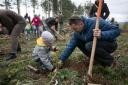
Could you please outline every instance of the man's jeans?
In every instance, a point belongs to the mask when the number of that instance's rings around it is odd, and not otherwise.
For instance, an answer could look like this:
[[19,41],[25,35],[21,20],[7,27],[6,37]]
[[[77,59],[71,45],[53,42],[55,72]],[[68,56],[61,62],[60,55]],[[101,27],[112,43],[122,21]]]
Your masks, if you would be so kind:
[[[117,43],[115,42],[99,41],[97,43],[95,54],[95,58],[96,62],[100,63],[102,66],[111,66],[111,64],[112,64],[114,59],[110,54],[116,50],[117,48]],[[86,55],[89,57],[90,57],[92,48],[92,42],[84,43],[86,42],[79,41],[81,42],[77,45],[80,50]]]

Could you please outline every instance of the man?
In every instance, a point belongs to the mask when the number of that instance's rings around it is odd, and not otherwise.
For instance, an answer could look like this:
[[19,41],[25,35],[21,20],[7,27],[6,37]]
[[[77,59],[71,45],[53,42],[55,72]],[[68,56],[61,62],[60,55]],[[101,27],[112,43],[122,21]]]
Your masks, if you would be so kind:
[[25,16],[24,17],[25,21],[26,20],[28,19],[29,21],[29,23],[31,23],[31,19],[29,15],[28,14],[27,12]]
[[104,20],[100,18],[99,25],[99,30],[95,30],[96,18],[87,18],[83,16],[82,17],[74,16],[69,19],[69,24],[72,30],[74,31],[70,40],[62,54],[61,54],[59,59],[61,60],[58,63],[58,67],[61,67],[63,63],[64,62],[65,62],[76,47],[78,47],[83,53],[89,57],[90,57],[91,53],[91,51],[93,39],[94,36],[98,38],[98,40],[96,48],[95,57],[95,61],[102,65],[103,66],[111,66],[111,65],[113,62],[113,57],[109,54],[115,51],[117,47],[116,39],[118,35],[119,37],[120,31],[118,27],[119,26],[112,25]]
[[[106,3],[104,3],[104,0],[103,1],[101,13],[101,18],[106,19],[107,19],[110,13],[110,12]],[[99,0],[96,0],[95,3],[94,5],[93,3],[93,7],[92,5],[89,15],[91,17],[96,17],[97,16],[96,12],[97,13],[98,6],[99,4]]]
[[47,26],[48,28],[50,28],[45,30],[49,30],[55,37],[57,40],[56,31],[57,33],[58,24],[59,20],[58,17],[54,18],[52,17],[50,17],[46,19],[45,22]]
[[17,51],[21,51],[21,49],[20,45],[18,41],[18,36],[19,36],[22,31],[23,33],[26,23],[25,25],[25,21],[23,17],[19,15],[12,11],[8,10],[4,10],[0,9],[0,21],[1,25],[2,25],[0,29],[3,29],[3,27],[6,27],[7,31],[8,29],[8,34],[11,35],[11,41],[12,39],[11,46],[11,50],[8,56],[7,55],[7,60],[13,59],[17,57],[16,56]]

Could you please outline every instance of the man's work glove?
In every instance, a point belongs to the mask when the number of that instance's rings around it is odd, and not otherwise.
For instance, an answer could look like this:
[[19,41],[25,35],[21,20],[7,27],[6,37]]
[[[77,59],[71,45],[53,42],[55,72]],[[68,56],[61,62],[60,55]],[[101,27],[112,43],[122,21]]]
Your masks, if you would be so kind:
[[57,64],[57,68],[60,69],[61,69],[63,65],[63,61],[59,60],[59,62]]

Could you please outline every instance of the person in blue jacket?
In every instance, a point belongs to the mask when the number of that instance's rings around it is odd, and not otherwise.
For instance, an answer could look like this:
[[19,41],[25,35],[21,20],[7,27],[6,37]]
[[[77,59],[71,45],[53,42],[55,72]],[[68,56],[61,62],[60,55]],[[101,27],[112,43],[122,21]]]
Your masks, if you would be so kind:
[[58,63],[58,66],[59,68],[62,67],[63,64],[68,58],[75,48],[78,47],[83,53],[89,57],[90,57],[91,53],[92,46],[93,42],[92,44],[93,38],[94,36],[98,38],[97,43],[95,54],[95,62],[97,62],[101,65],[106,67],[107,66],[111,66],[113,62],[114,59],[112,55],[110,54],[113,52],[117,49],[117,44],[116,39],[120,34],[120,28],[119,30],[118,26],[110,24],[110,23],[106,21],[101,18],[100,17],[99,24],[99,29],[97,30],[93,29],[95,28],[96,20],[96,18],[95,17],[91,18],[87,18],[83,16],[79,17],[80,16],[72,16],[69,20],[69,24],[71,29],[74,31],[70,40],[67,45],[67,46],[61,54],[59,59],[60,59]]

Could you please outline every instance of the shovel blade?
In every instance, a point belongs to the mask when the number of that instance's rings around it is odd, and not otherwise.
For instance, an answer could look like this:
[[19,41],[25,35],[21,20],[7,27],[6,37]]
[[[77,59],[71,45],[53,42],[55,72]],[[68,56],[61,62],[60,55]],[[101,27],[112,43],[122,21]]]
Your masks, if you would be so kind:
[[96,84],[88,83],[88,85],[102,85],[100,84]]

